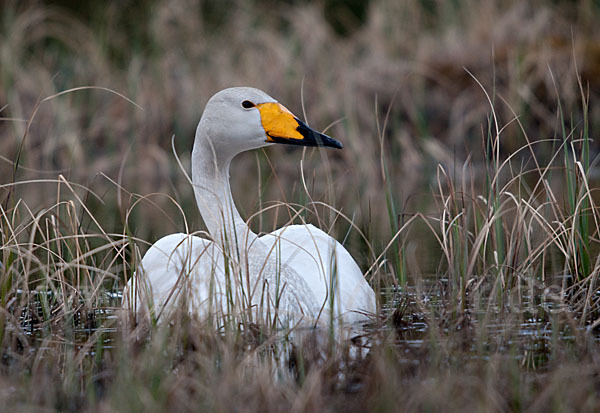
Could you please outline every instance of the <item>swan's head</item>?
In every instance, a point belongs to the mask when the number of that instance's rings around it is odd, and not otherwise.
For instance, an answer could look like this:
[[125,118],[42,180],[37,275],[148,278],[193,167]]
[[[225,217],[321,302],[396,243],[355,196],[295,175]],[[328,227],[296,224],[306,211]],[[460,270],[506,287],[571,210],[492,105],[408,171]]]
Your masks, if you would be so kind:
[[221,154],[234,155],[243,151],[258,148],[276,143],[290,144],[304,146],[324,146],[338,148],[342,148],[342,144],[338,141],[314,130],[292,114],[289,110],[265,93],[258,89],[246,87],[236,87],[222,90],[211,97],[207,104],[198,127],[197,136],[202,135],[209,140],[215,151]]

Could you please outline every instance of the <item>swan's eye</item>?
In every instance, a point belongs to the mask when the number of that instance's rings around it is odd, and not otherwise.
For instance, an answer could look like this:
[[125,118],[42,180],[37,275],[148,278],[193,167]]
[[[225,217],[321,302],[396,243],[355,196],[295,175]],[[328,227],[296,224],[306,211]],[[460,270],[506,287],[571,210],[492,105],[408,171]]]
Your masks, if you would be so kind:
[[252,102],[248,100],[244,100],[241,105],[242,105],[243,108],[248,109],[255,107],[255,104]]

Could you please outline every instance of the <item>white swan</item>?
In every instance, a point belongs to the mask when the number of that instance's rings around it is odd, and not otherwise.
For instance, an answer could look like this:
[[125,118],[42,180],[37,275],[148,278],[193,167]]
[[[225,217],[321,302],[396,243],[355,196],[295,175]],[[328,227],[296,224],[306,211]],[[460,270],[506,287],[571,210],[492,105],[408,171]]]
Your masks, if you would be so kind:
[[341,143],[310,128],[274,99],[258,89],[240,87],[221,90],[209,100],[197,128],[192,156],[192,180],[198,207],[213,240],[181,233],[165,236],[152,245],[143,258],[140,266],[124,291],[123,306],[138,313],[150,313],[159,320],[169,316],[178,307],[197,317],[215,321],[220,325],[227,320],[265,322],[277,327],[288,327],[296,325],[327,325],[331,322],[352,323],[365,320],[376,311],[375,293],[365,280],[359,267],[345,248],[333,238],[312,225],[290,225],[260,237],[253,233],[235,208],[229,185],[229,168],[231,160],[241,152],[277,143],[342,148]]

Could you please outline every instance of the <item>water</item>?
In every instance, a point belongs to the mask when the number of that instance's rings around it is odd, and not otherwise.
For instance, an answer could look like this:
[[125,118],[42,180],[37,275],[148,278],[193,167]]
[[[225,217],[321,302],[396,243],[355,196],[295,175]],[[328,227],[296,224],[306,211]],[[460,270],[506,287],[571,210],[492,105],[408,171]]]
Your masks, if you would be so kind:
[[382,315],[388,320],[382,327],[383,331],[393,337],[393,342],[405,355],[408,363],[418,363],[423,360],[424,355],[441,347],[465,354],[470,358],[488,359],[495,354],[509,355],[525,366],[538,366],[548,361],[557,347],[573,346],[582,335],[588,334],[589,339],[600,342],[599,334],[590,335],[586,328],[566,323],[556,305],[546,302],[536,305],[531,304],[530,297],[525,294],[519,300],[520,305],[506,306],[502,309],[496,307],[486,308],[468,308],[464,314],[451,314],[449,305],[438,287],[430,284],[426,294],[411,287],[405,289],[391,288],[383,292],[383,300],[386,304],[382,310]]
[[[579,335],[586,334],[585,328],[573,329],[558,321],[559,315],[553,313],[547,304],[531,306],[528,297],[523,296],[520,302],[525,311],[518,311],[514,308],[469,309],[463,314],[452,314],[440,288],[432,284],[424,292],[411,287],[405,289],[391,288],[382,292],[382,300],[385,304],[381,313],[382,323],[376,323],[366,327],[364,337],[357,346],[369,348],[383,340],[393,345],[405,358],[402,362],[407,364],[420,363],[428,358],[433,349],[443,347],[473,358],[488,359],[494,354],[508,354],[525,365],[538,365],[547,362],[558,344],[567,345],[574,344]],[[23,291],[18,291],[16,302],[27,302],[19,314],[19,329],[28,338],[32,349],[40,350],[48,336],[53,336],[77,350],[85,350],[93,358],[97,345],[88,345],[101,340],[102,351],[113,349],[115,345],[115,335],[118,331],[117,313],[121,300],[121,294],[117,292],[106,292],[97,297],[93,305],[82,298],[68,311],[64,312],[51,292],[30,292],[27,297]],[[286,336],[281,341],[285,347],[289,344],[290,337]],[[598,342],[598,334],[591,337]],[[302,337],[303,331],[296,334]]]
[[[78,350],[84,348],[89,340],[101,340],[103,349],[113,349],[115,341],[114,335],[117,331],[118,319],[117,310],[120,306],[121,294],[114,292],[104,292],[95,299],[95,305],[90,305],[89,301],[79,297],[78,302],[71,305],[71,309],[65,311],[52,291],[32,291],[26,292],[18,289],[14,302],[21,306],[18,320],[21,331],[29,339],[32,350],[45,350],[43,343],[50,336]],[[90,357],[95,355],[95,346],[91,346]],[[14,326],[9,324],[9,328]]]

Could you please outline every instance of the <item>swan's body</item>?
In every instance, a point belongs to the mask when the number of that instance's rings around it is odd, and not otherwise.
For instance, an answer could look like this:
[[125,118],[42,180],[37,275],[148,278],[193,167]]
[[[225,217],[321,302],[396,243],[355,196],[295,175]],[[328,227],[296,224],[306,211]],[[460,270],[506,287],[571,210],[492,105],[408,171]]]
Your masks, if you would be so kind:
[[236,320],[263,321],[279,326],[308,325],[324,325],[332,321],[348,323],[364,320],[376,311],[375,293],[365,280],[359,267],[343,246],[327,234],[311,225],[290,225],[260,237],[252,232],[236,210],[229,187],[229,166],[233,157],[241,152],[275,143],[289,143],[307,146],[329,146],[341,148],[340,143],[309,128],[273,99],[260,90],[249,88],[231,88],[218,93],[209,100],[197,129],[192,158],[192,179],[197,202],[213,241],[187,234],[173,234],[162,238],[152,245],[142,260],[140,268],[126,287],[123,306],[139,313],[148,311],[161,320],[178,308],[183,308],[196,317],[221,321],[234,316]]

